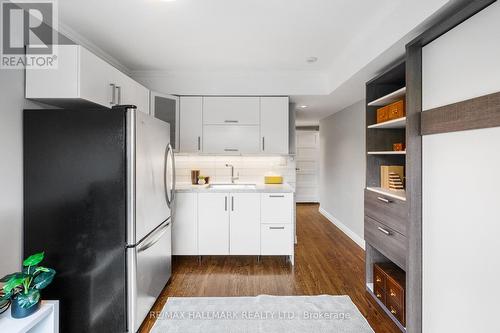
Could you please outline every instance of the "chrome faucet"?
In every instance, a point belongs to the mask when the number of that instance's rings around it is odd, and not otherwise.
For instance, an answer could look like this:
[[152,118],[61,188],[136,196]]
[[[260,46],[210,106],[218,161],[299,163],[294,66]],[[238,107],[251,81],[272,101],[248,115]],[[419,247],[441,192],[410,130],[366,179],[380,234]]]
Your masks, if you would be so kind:
[[230,167],[231,169],[231,183],[234,184],[236,179],[237,180],[239,179],[239,175],[238,173],[238,177],[234,177],[234,166],[230,164],[226,164],[226,167]]

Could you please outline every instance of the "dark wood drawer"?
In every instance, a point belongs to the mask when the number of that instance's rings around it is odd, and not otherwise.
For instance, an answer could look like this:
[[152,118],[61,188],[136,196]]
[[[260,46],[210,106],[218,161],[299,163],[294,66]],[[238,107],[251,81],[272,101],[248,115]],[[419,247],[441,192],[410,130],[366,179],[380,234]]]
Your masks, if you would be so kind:
[[364,237],[367,242],[396,264],[405,271],[406,265],[407,241],[406,237],[383,224],[365,215],[365,233]]
[[387,285],[386,290],[387,299],[391,299],[393,303],[399,304],[400,308],[404,308],[405,302],[405,297],[403,288],[399,285],[393,280],[389,277],[387,278],[386,287]]
[[395,199],[369,190],[365,190],[365,215],[366,215],[384,224],[388,227],[403,235],[407,236],[407,219],[408,221],[406,201]]
[[374,265],[374,277],[373,275],[374,288],[377,288],[385,292],[386,288],[386,274],[376,265]]
[[381,289],[379,286],[375,285],[374,286],[374,294],[384,305],[386,302],[386,294],[385,290]]
[[396,303],[387,296],[387,303],[386,301],[387,308],[394,317],[404,326],[406,326],[405,319],[405,312],[404,307],[403,307]]

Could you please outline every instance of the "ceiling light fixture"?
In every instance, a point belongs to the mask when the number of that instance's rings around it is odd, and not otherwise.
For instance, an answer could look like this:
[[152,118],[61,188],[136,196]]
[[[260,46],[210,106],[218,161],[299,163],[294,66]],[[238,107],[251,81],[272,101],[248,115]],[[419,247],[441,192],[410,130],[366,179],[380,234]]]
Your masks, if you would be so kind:
[[306,105],[300,105],[300,108],[305,109],[309,107]]
[[309,63],[314,63],[318,61],[318,58],[313,56],[306,58],[306,62]]

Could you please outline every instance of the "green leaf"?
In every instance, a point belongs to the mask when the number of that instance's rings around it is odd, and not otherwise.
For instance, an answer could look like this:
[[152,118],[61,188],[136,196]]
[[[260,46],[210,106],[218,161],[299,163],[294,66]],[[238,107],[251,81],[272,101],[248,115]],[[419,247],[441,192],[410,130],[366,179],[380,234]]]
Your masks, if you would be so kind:
[[13,277],[3,286],[3,290],[7,293],[9,293],[15,288],[22,285],[25,279],[24,277]]
[[44,267],[40,266],[35,269],[35,273],[40,272],[49,272],[50,270],[51,269]]
[[4,283],[8,281],[12,278],[14,277],[17,278],[24,277],[24,274],[20,272],[14,272],[16,273],[9,274],[0,279],[0,282]]
[[45,272],[45,271],[36,276],[33,281],[33,288],[40,290],[44,288],[49,285],[52,281],[56,273],[54,269],[47,269],[49,270]]
[[26,293],[20,293],[17,297],[18,302],[21,307],[25,309],[27,309],[37,304],[40,299],[40,291],[36,289],[31,289]]
[[43,260],[44,256],[44,252],[42,252],[32,255],[23,261],[23,266],[32,266],[37,265]]

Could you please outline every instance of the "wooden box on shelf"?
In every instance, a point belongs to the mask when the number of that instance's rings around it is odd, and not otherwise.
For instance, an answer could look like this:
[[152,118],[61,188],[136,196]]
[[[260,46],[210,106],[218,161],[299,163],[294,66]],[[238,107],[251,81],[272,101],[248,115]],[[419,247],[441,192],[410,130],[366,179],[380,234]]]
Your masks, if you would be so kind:
[[392,120],[404,117],[405,115],[405,103],[404,99],[403,99],[393,103],[388,106],[388,120]]
[[390,165],[392,166],[383,165],[379,168],[381,169],[381,173],[380,177],[381,181],[381,187],[387,189],[391,189],[390,182],[391,179],[390,174],[393,173],[397,174],[400,178],[402,180],[404,180],[404,166]]
[[374,294],[387,308],[394,317],[404,326],[406,325],[405,306],[405,295],[406,279],[405,272],[392,263],[377,263],[373,265],[374,290]]
[[384,106],[384,107],[377,109],[376,115],[377,117],[376,121],[379,123],[385,122],[389,120],[389,113],[390,109],[389,106]]

